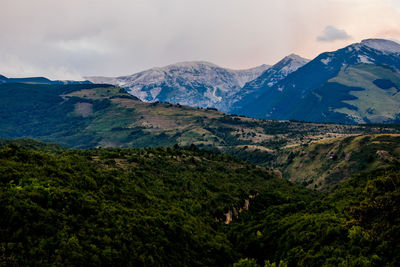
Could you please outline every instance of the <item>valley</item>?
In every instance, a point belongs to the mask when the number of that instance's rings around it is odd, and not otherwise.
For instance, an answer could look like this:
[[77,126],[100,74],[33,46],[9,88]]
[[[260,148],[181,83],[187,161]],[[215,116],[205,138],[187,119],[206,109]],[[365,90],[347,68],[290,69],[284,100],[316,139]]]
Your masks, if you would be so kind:
[[0,35],[0,267],[50,266],[61,267],[126,267],[400,267],[400,0],[209,1],[205,0],[165,1],[4,0],[0,0]]

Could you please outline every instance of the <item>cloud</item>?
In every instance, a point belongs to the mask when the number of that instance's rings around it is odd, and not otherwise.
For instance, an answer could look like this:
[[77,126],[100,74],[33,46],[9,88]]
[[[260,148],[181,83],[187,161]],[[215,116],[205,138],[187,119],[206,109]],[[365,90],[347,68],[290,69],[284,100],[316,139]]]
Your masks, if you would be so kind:
[[[129,75],[156,66],[162,66],[180,61],[205,60],[228,68],[247,68],[262,64],[273,64],[288,54],[295,53],[307,58],[313,58],[322,52],[335,50],[355,41],[370,38],[400,39],[400,12],[398,8],[399,0],[284,0],[276,1],[254,0],[249,1],[237,0],[93,0],[0,0],[0,74],[12,76],[46,76],[53,79],[61,79],[82,76],[100,75],[109,76]],[[334,25],[351,33],[352,39],[344,38],[334,26],[329,27],[321,35],[321,25]]]
[[347,34],[348,33],[344,30],[339,29],[331,25],[327,25],[329,26],[326,26],[322,33],[322,34],[317,37],[317,41],[324,42],[333,42],[339,40],[347,40],[351,39],[351,36]]

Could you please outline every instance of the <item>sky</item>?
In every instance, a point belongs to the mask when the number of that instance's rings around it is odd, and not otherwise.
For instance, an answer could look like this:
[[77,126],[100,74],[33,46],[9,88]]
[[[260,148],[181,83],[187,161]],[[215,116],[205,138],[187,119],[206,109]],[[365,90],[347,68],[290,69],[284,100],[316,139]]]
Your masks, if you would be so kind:
[[198,60],[209,61],[221,66],[236,69],[243,69],[265,64],[274,64],[285,56],[294,53],[306,58],[312,59],[322,52],[331,51],[368,38],[384,38],[400,42],[400,0],[111,0],[0,0],[0,74],[10,77],[45,76],[52,79],[73,79],[78,80],[85,76],[118,76],[132,74],[156,66],[163,66],[177,62]]

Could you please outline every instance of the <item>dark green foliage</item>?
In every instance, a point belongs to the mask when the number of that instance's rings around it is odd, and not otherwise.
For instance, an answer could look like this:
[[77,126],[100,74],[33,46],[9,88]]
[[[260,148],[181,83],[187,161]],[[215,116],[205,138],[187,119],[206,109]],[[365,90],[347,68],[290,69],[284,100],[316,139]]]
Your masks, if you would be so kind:
[[[67,150],[58,146],[29,140],[0,141],[0,265],[75,265],[96,266],[100,265],[171,266],[313,266],[399,266],[399,245],[400,167],[395,164],[388,168],[358,174],[342,183],[330,195],[306,189],[275,177],[265,169],[248,164],[223,154],[202,150],[193,145],[183,148],[176,145],[172,148]],[[229,225],[224,224],[228,212],[232,214],[233,220]]]
[[283,181],[273,178],[267,171],[233,160],[227,155],[199,150],[194,145],[187,149],[175,148],[158,148],[142,150],[124,149],[100,149],[76,151],[47,148],[39,142],[35,147],[40,150],[53,151],[49,153],[39,152],[26,148],[30,140],[17,143],[11,143],[0,149],[0,245],[0,263],[8,265],[120,265],[174,266],[181,265],[200,266],[227,265],[235,260],[235,254],[225,234],[220,229],[225,219],[224,213],[229,209],[240,207],[251,192],[262,192],[267,185],[279,186]]
[[0,85],[0,136],[6,138],[31,137],[44,137],[49,140],[55,132],[60,136],[71,136],[85,128],[90,122],[92,118],[85,118],[81,116],[67,116],[74,111],[74,105],[79,102],[93,103],[93,109],[96,111],[103,109],[110,105],[110,101],[107,99],[96,101],[92,101],[76,97],[63,98],[62,95],[81,90],[102,87],[102,85],[93,85],[89,84],[75,85],[57,85],[35,84],[24,84],[4,84]]
[[230,237],[236,249],[247,257],[256,258],[260,264],[265,260],[271,260],[277,262],[283,259],[288,262],[288,266],[397,266],[400,262],[399,230],[400,220],[399,216],[400,198],[400,166],[395,166],[382,170],[378,170],[359,174],[340,185],[332,195],[322,195],[310,201],[299,200],[259,199],[258,209],[245,214],[238,221],[231,223]]

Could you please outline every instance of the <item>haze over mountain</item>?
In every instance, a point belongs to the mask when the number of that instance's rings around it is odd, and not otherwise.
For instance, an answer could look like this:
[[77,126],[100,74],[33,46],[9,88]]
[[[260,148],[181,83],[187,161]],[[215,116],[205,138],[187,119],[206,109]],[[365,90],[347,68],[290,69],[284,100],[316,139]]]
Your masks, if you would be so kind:
[[267,65],[262,65],[254,68],[243,70],[233,70],[221,67],[209,62],[197,61],[191,62],[184,62],[173,64],[163,67],[157,67],[131,75],[113,78],[101,77],[84,77],[95,83],[105,83],[122,86],[131,94],[146,102],[154,102],[158,101],[204,108],[209,107],[217,108],[222,111],[228,111],[230,106],[234,100],[234,95],[239,92],[246,83],[256,78],[270,67]]

